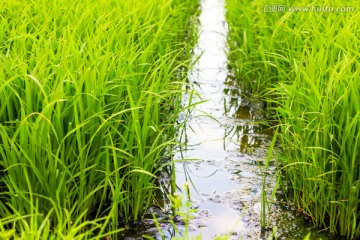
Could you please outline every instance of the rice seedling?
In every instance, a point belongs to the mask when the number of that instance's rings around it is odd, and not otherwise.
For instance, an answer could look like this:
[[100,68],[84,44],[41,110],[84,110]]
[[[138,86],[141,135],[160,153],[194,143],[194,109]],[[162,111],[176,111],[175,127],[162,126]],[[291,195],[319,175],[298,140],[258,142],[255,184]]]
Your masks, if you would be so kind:
[[161,160],[174,144],[174,138],[176,119],[181,110],[180,102],[181,86],[184,79],[179,73],[190,64],[182,58],[190,49],[184,39],[191,38],[189,21],[197,6],[196,1],[162,0],[140,1],[78,1],[19,0],[19,1],[0,1],[0,161],[1,171],[0,176],[1,194],[0,229],[6,233],[12,233],[12,237],[37,238],[49,237],[86,238],[105,236],[113,231],[120,231],[117,223],[135,221],[141,218],[148,207],[156,203],[154,192],[157,188],[156,181],[163,164]]
[[[351,239],[360,237],[360,212],[359,208],[360,180],[360,109],[359,105],[360,99],[360,56],[359,52],[360,40],[360,14],[358,1],[346,1],[347,11],[335,11],[339,7],[346,7],[342,1],[323,1],[319,2],[307,1],[238,1],[228,0],[228,10],[227,15],[231,32],[229,43],[231,51],[229,55],[232,67],[243,91],[264,96],[276,112],[279,129],[278,137],[283,154],[279,159],[279,172],[281,172],[282,188],[288,199],[294,206],[308,214],[316,225]],[[334,9],[318,11],[316,6],[328,6]],[[294,6],[299,7],[297,12],[290,9]],[[284,11],[278,9],[280,5],[285,7]]]

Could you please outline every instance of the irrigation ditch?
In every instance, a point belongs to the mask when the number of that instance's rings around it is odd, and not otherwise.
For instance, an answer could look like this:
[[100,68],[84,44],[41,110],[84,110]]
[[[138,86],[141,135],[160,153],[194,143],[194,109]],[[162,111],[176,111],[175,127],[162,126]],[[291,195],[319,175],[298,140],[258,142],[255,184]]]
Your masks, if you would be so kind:
[[[186,208],[188,221],[184,223],[180,218],[176,219],[173,225],[169,224],[169,219],[159,209],[151,210],[160,221],[160,225],[156,227],[151,219],[147,224],[141,223],[132,230],[121,236],[130,239],[148,235],[158,239],[178,237],[209,239],[288,239],[304,239],[310,231],[312,239],[343,239],[338,236],[332,236],[326,233],[322,229],[314,227],[309,217],[288,205],[281,191],[277,191],[270,204],[271,208],[267,214],[267,230],[262,229],[260,225],[262,184],[266,173],[266,188],[271,199],[271,191],[276,181],[274,174],[276,170],[275,162],[272,158],[266,170],[266,160],[274,131],[271,127],[271,123],[264,111],[265,102],[244,92],[242,88],[237,83],[228,65],[228,28],[225,16],[225,0],[201,0],[200,5],[200,14],[198,18],[198,33],[197,42],[192,55],[194,64],[189,73],[189,82],[184,86],[183,105],[195,104],[190,114],[185,112],[180,117],[181,122],[186,118],[186,125],[179,135],[179,140],[182,144],[177,148],[174,154],[177,193],[182,196],[182,203]],[[275,148],[274,153],[279,150]]]

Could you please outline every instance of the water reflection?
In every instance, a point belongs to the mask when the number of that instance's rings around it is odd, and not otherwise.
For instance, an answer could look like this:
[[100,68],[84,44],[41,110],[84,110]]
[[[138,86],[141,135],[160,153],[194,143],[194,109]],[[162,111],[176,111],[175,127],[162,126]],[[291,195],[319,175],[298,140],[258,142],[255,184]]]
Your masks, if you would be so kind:
[[[189,74],[189,85],[183,89],[190,91],[183,96],[184,104],[204,101],[196,107],[192,113],[181,136],[182,145],[174,156],[175,160],[186,162],[176,164],[176,181],[180,192],[186,193],[182,183],[187,183],[190,187],[189,192],[193,206],[201,213],[208,212],[207,221],[198,223],[200,216],[192,221],[193,230],[190,235],[202,234],[205,239],[211,239],[216,234],[236,233],[234,238],[238,239],[240,235],[247,234],[249,230],[243,218],[241,213],[254,199],[258,199],[261,182],[259,166],[251,163],[259,160],[262,156],[254,156],[255,149],[261,148],[269,138],[264,131],[265,127],[254,116],[254,109],[249,100],[242,98],[240,90],[235,84],[228,79],[229,73],[227,67],[226,43],[227,29],[225,18],[224,0],[202,0],[201,5],[201,14],[199,18],[200,25],[198,43],[194,51],[194,59],[198,60]],[[197,95],[192,94],[191,89],[197,91]]]
[[[225,134],[224,139],[231,139],[231,141],[236,142],[238,143],[238,147],[239,148],[235,149],[242,153],[245,153],[250,154],[252,149],[261,147],[264,142],[264,141],[268,141],[270,136],[264,135],[264,131],[268,127],[263,125],[247,124],[243,124],[245,125],[235,126],[231,125],[225,128]],[[230,148],[226,150],[234,150]]]

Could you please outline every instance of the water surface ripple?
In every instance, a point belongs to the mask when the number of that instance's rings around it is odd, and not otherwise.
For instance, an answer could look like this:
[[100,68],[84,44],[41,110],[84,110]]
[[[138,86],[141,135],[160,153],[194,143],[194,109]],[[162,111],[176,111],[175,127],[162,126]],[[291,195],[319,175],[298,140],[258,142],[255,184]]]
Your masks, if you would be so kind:
[[[261,177],[259,165],[263,163],[270,138],[264,131],[264,127],[254,122],[249,102],[241,98],[238,87],[228,80],[229,72],[227,68],[227,26],[225,18],[224,0],[202,0],[201,9],[198,42],[194,50],[194,59],[198,60],[189,75],[190,84],[198,94],[195,101],[206,101],[197,105],[191,116],[181,140],[187,145],[176,154],[175,159],[180,161],[186,159],[184,163],[177,163],[176,168],[177,183],[181,188],[184,183],[189,184],[192,204],[197,210],[195,217],[190,223],[191,235],[196,236],[201,234],[202,239],[212,239],[215,235],[230,234],[233,239],[250,237],[255,239],[260,236],[260,231],[258,219],[259,211],[259,198],[261,191]],[[185,96],[184,101],[189,99]]]

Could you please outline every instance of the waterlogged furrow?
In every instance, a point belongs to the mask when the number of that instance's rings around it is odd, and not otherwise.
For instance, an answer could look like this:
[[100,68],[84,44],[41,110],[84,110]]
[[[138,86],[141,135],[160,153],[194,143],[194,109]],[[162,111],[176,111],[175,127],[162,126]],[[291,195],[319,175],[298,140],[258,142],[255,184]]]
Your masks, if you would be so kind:
[[[260,103],[251,103],[239,95],[239,90],[229,78],[229,72],[227,66],[227,26],[225,18],[225,2],[221,0],[201,0],[198,31],[198,40],[194,50],[193,60],[195,63],[189,74],[189,93],[183,96],[185,103],[191,102],[196,104],[187,121],[183,132],[179,137],[182,143],[174,157],[178,162],[175,166],[177,183],[179,187],[179,194],[183,195],[184,205],[189,208],[185,216],[186,226],[179,226],[185,238],[201,236],[201,239],[257,239],[261,237],[259,222],[259,213],[261,186],[261,167],[266,156],[266,149],[270,142],[264,126],[260,122],[261,114],[255,114],[262,108]],[[196,95],[190,90],[196,89]]]
[[331,232],[346,236],[349,240],[360,237],[359,185],[360,175],[359,161],[360,157],[360,83],[359,78],[360,14],[358,1],[324,1],[322,5],[306,1],[286,1],[279,4],[273,1],[259,1],[255,0],[241,1],[227,0],[227,18],[230,30],[230,64],[236,75],[240,87],[244,92],[265,96],[278,122],[280,143],[283,153],[279,161],[281,170],[284,174],[281,179],[282,187],[288,201],[310,217],[315,224]]
[[157,175],[162,166],[161,159],[173,144],[174,125],[180,111],[179,96],[184,75],[181,71],[188,66],[184,59],[189,53],[191,42],[186,43],[185,39],[189,34],[189,19],[196,9],[196,1],[161,0],[141,1],[70,1],[21,0],[17,1],[1,1],[0,8],[0,156],[2,193],[0,199],[0,229],[8,236],[35,239],[37,235],[45,239],[51,237],[85,238],[106,236],[109,231],[120,231],[118,223],[126,223],[141,218],[148,207],[156,203],[154,195]]

